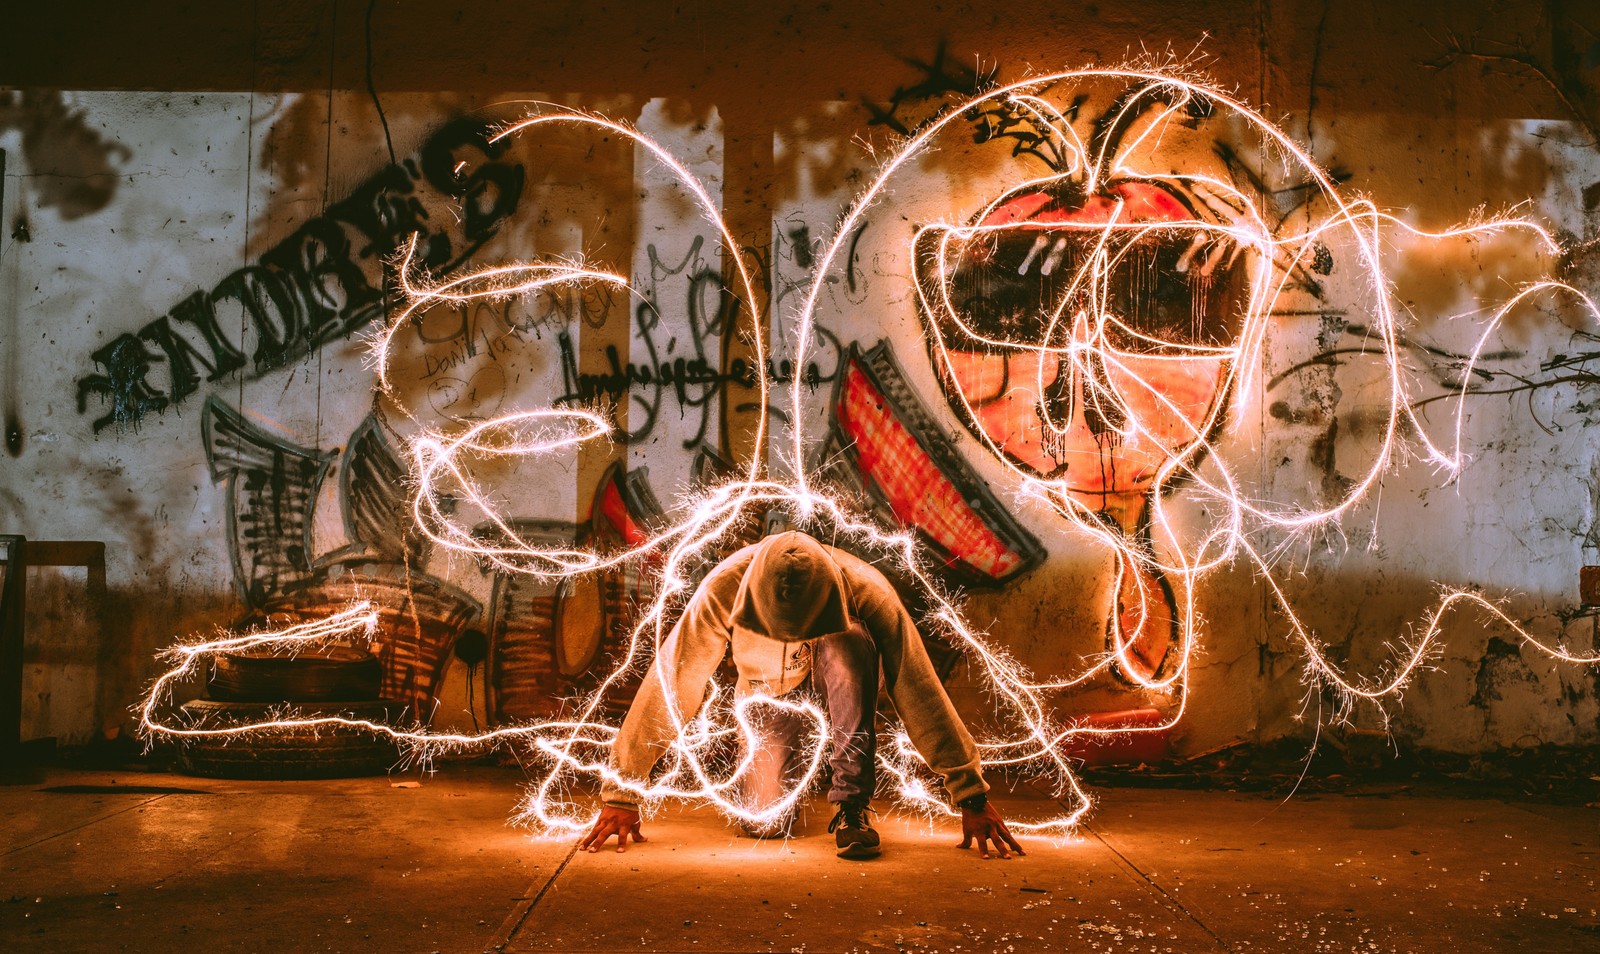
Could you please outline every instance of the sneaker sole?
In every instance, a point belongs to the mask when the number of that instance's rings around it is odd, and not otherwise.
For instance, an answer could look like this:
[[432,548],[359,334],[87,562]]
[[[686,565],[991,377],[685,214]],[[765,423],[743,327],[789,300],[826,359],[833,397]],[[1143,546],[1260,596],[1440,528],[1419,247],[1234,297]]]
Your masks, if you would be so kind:
[[881,847],[863,844],[852,844],[838,849],[836,853],[837,857],[854,860],[863,860],[877,857],[880,853]]

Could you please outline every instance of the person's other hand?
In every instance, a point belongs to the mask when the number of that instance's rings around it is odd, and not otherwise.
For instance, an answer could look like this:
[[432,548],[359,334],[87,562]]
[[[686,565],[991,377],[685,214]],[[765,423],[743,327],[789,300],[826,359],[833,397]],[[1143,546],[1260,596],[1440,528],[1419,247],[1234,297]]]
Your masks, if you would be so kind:
[[596,853],[612,834],[617,837],[617,852],[625,852],[630,834],[635,842],[644,842],[648,839],[640,833],[641,815],[636,811],[607,805],[603,807],[599,816],[591,829],[579,843],[578,849]]
[[963,839],[959,847],[966,850],[976,840],[982,858],[989,858],[991,841],[995,852],[1002,859],[1010,859],[1012,850],[1019,856],[1026,854],[1006,827],[1004,820],[991,803],[986,803],[981,811],[975,811],[962,807],[962,821]]

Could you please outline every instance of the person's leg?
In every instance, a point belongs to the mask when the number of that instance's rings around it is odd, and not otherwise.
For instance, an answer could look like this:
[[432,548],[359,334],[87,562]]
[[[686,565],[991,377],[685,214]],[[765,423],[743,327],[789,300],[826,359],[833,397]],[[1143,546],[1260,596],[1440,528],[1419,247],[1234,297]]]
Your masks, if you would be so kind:
[[832,770],[832,782],[828,796],[830,803],[854,802],[864,806],[872,798],[875,782],[875,715],[879,681],[879,657],[876,647],[863,629],[855,629],[821,638],[814,642],[812,680],[827,709],[830,728],[829,762]]
[[[784,798],[798,781],[796,768],[802,736],[808,720],[797,714],[771,706],[757,706],[752,709],[751,723],[757,736],[753,758],[742,782],[743,808],[748,811],[770,814],[774,806]],[[787,836],[797,814],[798,803],[787,811],[756,822],[742,822],[743,829],[754,837],[774,837]]]
[[828,829],[836,837],[837,854],[842,858],[861,859],[876,857],[880,851],[879,836],[866,818],[875,783],[875,713],[880,668],[878,650],[864,630],[854,629],[817,640],[814,644],[812,680],[827,707],[830,730],[830,763],[833,779],[827,799],[839,808]]

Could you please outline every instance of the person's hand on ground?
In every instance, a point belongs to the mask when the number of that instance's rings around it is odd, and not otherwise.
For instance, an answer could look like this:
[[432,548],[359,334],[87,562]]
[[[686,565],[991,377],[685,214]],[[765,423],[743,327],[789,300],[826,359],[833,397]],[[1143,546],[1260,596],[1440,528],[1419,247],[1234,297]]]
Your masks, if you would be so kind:
[[578,844],[579,849],[594,853],[614,834],[617,838],[617,852],[625,852],[630,834],[635,842],[644,842],[648,839],[640,833],[641,817],[637,811],[607,805],[603,807],[599,816],[591,829]]
[[1026,854],[1006,827],[1004,820],[991,803],[984,798],[981,809],[974,810],[965,802],[962,806],[962,821],[963,839],[959,847],[966,850],[976,840],[981,858],[990,858],[990,842],[1000,859],[1010,859],[1012,851],[1019,856]]

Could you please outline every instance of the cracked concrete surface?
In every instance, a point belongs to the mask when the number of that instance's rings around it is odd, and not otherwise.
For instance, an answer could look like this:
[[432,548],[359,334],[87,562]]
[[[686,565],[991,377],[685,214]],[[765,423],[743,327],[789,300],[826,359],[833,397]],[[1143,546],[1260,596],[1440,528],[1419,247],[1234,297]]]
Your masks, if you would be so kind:
[[[1578,806],[1406,793],[1272,797],[1245,793],[1104,789],[1089,827],[1064,845],[1025,837],[1026,858],[985,861],[956,849],[955,827],[891,813],[879,821],[887,849],[878,861],[852,863],[833,858],[825,805],[815,805],[802,835],[787,842],[753,842],[707,811],[672,807],[645,823],[650,841],[623,852],[576,853],[570,843],[534,840],[506,825],[522,777],[514,770],[449,764],[414,787],[393,787],[400,778],[307,782],[227,782],[151,773],[51,771],[41,784],[0,788],[0,946],[9,951],[323,950],[808,952],[969,951],[1591,951],[1600,945],[1594,886],[1600,867],[1600,810]],[[1022,819],[1049,811],[1051,803],[1020,790],[996,798],[1009,818]]]

